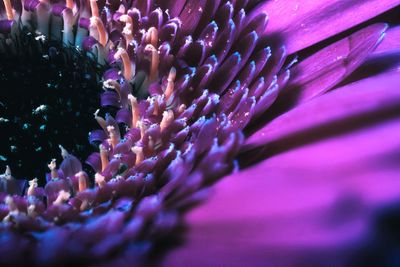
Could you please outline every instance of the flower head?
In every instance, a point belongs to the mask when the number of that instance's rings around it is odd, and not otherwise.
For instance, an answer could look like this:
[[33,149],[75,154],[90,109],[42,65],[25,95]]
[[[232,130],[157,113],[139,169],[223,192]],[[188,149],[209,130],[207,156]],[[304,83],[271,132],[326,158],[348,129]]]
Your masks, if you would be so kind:
[[[121,248],[135,251],[132,257],[148,253],[162,237],[166,236],[179,225],[183,212],[203,198],[202,189],[236,168],[235,157],[243,141],[242,129],[259,116],[273,103],[279,90],[287,82],[288,72],[284,70],[278,75],[285,58],[285,49],[271,48],[260,39],[267,22],[266,13],[254,13],[253,3],[240,3],[204,1],[180,1],[172,3],[133,2],[71,1],[54,3],[46,1],[17,3],[3,0],[5,17],[1,22],[1,30],[8,40],[5,44],[12,52],[20,43],[17,37],[25,34],[21,27],[33,29],[44,38],[36,38],[37,43],[55,39],[85,50],[100,64],[106,64],[110,67],[104,72],[102,80],[101,107],[93,115],[100,128],[89,133],[89,142],[99,149],[89,156],[86,162],[94,171],[93,175],[87,173],[78,159],[60,145],[62,160],[61,165],[53,158],[48,165],[49,173],[44,187],[39,186],[37,180],[31,180],[23,196],[5,196],[2,229],[7,243],[21,244],[20,252],[31,256],[25,259],[18,258],[12,253],[2,260],[6,263],[25,264],[25,260],[41,264],[55,264],[59,262],[97,262],[120,254]],[[16,193],[7,187],[3,191],[11,195]],[[77,251],[87,251],[78,256]]]
[[[235,207],[256,220],[262,233],[266,233],[264,221],[256,215],[266,215],[264,191],[274,200],[274,182],[285,184],[285,176],[273,169],[274,164],[299,162],[306,166],[307,159],[314,150],[293,156],[284,154],[281,161],[267,161],[269,175],[277,178],[269,181],[270,191],[265,189],[264,170],[259,171],[256,166],[263,166],[265,159],[333,133],[324,130],[314,133],[314,129],[335,127],[347,129],[348,122],[363,123],[365,115],[371,114],[385,120],[394,116],[399,97],[389,85],[377,93],[375,89],[348,86],[327,94],[332,89],[355,79],[351,74],[365,62],[383,38],[388,25],[381,23],[368,25],[342,39],[316,45],[314,55],[312,49],[300,52],[300,64],[292,56],[286,61],[286,51],[296,52],[398,5],[396,1],[386,0],[374,13],[370,7],[377,1],[352,1],[331,6],[326,0],[317,5],[311,1],[239,1],[202,0],[170,1],[31,1],[16,2],[4,0],[0,12],[1,51],[5,54],[22,55],[21,47],[26,39],[50,63],[68,69],[68,47],[74,50],[72,54],[84,52],[82,65],[73,61],[72,67],[84,71],[72,71],[74,80],[82,74],[89,75],[94,84],[100,81],[99,93],[81,88],[78,112],[72,117],[83,124],[71,121],[60,123],[68,126],[60,145],[49,142],[51,147],[58,149],[63,161],[57,161],[52,150],[47,157],[48,172],[44,185],[33,174],[27,187],[12,176],[13,168],[7,167],[2,177],[0,243],[1,263],[14,265],[99,264],[121,265],[145,263],[162,245],[179,231],[184,213],[207,196],[208,188],[222,177],[244,167],[253,166],[258,171],[246,170],[239,173],[252,180],[241,185],[240,180],[226,191],[222,190],[221,200],[210,212],[219,224],[219,215],[230,221],[226,233],[230,233],[241,214],[231,205],[220,205],[226,198],[232,203],[229,192],[235,192],[234,200],[238,198],[237,186],[248,188],[249,184],[258,189]],[[308,241],[300,238],[293,240],[288,237],[310,229],[305,219],[305,227],[300,223],[285,235],[276,234],[267,244],[276,242],[277,246],[317,243],[331,247],[331,233],[311,234]],[[77,142],[63,143],[74,136],[72,124],[85,134],[86,120],[80,118],[81,113],[92,116],[98,127],[89,133],[89,142],[93,150],[83,166]],[[353,7],[365,8],[369,9],[352,22],[344,21],[336,24],[336,28],[326,21],[335,20],[338,6],[348,11]],[[312,206],[331,192],[327,190],[319,195],[313,186],[310,195],[318,197],[304,197],[305,205],[295,205],[295,211]],[[52,106],[41,103],[32,109],[32,116],[42,116],[46,122]],[[321,31],[305,34],[317,27],[318,18],[313,11],[320,8],[328,18],[320,24]],[[292,224],[279,218],[269,223],[278,230]],[[196,222],[200,224],[210,218],[199,209]],[[290,200],[292,186],[277,192]],[[73,105],[69,98],[62,97],[58,103],[62,114],[62,104]],[[348,227],[355,236],[361,231],[363,224]],[[20,131],[19,119],[3,118],[3,123],[17,124]],[[321,216],[311,214],[311,222],[319,226]],[[44,132],[47,128],[56,129],[53,124],[42,124],[38,129]],[[335,213],[334,219],[321,220],[324,227],[340,216]],[[266,10],[274,19],[270,28],[266,27],[268,18]],[[339,203],[355,203],[351,193],[349,198]],[[63,43],[66,47],[54,48],[52,42]],[[269,259],[268,255],[255,258],[254,265],[260,260]],[[398,78],[384,76],[391,85]],[[365,104],[353,101],[357,96],[365,100]],[[386,105],[374,105],[372,99],[381,101]],[[281,205],[281,212],[293,207]],[[294,13],[287,14],[286,3]],[[26,258],[17,257],[17,253],[27,254]],[[100,106],[94,103],[98,93]],[[347,239],[340,235],[334,241]],[[293,78],[288,82],[290,68]],[[27,128],[38,128],[32,123]],[[303,177],[300,171],[293,175]],[[230,240],[223,234],[221,240]]]

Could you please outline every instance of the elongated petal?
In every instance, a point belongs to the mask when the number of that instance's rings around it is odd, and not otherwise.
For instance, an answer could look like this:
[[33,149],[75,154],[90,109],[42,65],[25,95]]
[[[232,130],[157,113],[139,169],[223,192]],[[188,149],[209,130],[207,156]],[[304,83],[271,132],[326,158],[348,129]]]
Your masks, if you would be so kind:
[[267,150],[269,155],[273,154],[278,146],[280,150],[288,146],[304,144],[322,136],[331,135],[343,131],[351,130],[353,127],[395,115],[400,113],[400,90],[398,90],[398,84],[400,81],[400,75],[396,72],[365,79],[336,90],[298,107],[282,115],[265,126],[247,139],[243,151],[247,151],[246,154],[252,158],[245,159],[250,161],[259,158],[263,158],[267,156]]
[[365,0],[343,1],[338,0],[330,1],[320,1],[306,0],[304,1],[292,0],[286,1],[267,1],[254,10],[256,14],[264,11],[268,13],[270,22],[266,30],[266,34],[281,36],[287,46],[288,53],[290,54],[312,45],[341,32],[370,19],[400,4],[400,0]]
[[400,68],[400,49],[396,50],[388,50],[384,52],[380,52],[370,55],[366,61],[353,73],[348,78],[341,82],[342,85],[347,84],[375,75],[391,72],[397,72]]
[[341,40],[325,48],[306,59],[296,66],[291,71],[291,78],[287,90],[287,94],[293,98],[291,102],[294,105],[304,102],[327,91],[337,84],[354,71],[366,58],[378,44],[382,39],[385,30],[387,26],[384,24],[375,24],[357,32],[348,37]]

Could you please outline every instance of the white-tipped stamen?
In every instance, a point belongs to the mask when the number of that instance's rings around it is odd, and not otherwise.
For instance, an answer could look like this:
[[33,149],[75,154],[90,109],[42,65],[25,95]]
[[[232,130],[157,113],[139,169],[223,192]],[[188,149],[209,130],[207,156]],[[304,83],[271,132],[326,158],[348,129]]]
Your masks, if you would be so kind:
[[155,81],[157,79],[159,62],[159,55],[158,51],[152,44],[148,44],[145,48],[145,51],[151,52],[151,62],[149,78],[148,79],[150,83]]
[[72,0],[66,0],[66,7],[72,10],[74,7],[74,1]]
[[91,27],[97,29],[98,41],[104,48],[106,46],[107,42],[107,33],[104,25],[102,21],[99,17],[95,16],[92,16],[90,19],[90,25]]
[[105,119],[99,116],[98,115],[99,111],[100,112],[99,108],[94,114],[95,119],[103,130],[107,133],[107,125]]
[[158,47],[158,31],[155,27],[151,27],[147,32],[146,39],[147,43],[151,44],[154,47]]
[[50,168],[51,174],[51,178],[56,179],[54,178],[58,178],[58,172],[56,168],[56,159],[52,159],[52,160],[48,165],[49,170]]
[[141,134],[141,138],[143,138],[147,129],[143,122],[140,120],[139,120],[136,125],[137,127],[138,128],[139,128]]
[[100,153],[101,165],[101,169],[103,172],[108,165],[109,163],[108,153],[109,155],[108,151],[104,145],[100,144],[99,149]]
[[106,88],[115,90],[116,91],[118,95],[120,100],[122,100],[121,92],[121,88],[120,84],[116,81],[112,79],[109,79],[103,82],[103,86]]
[[120,21],[125,23],[125,27],[124,27],[122,32],[126,40],[127,45],[128,44],[132,41],[134,40],[133,34],[133,22],[131,17],[125,14],[126,15],[122,15],[119,19]]
[[174,120],[174,114],[172,110],[168,110],[163,112],[163,116],[162,120],[160,124],[161,131],[164,131]]
[[186,109],[187,108],[185,104],[181,104],[178,109],[178,114],[182,114]]
[[109,134],[110,140],[110,142],[113,148],[115,148],[117,144],[118,144],[120,140],[120,136],[116,130],[114,126],[108,126],[107,129]]
[[140,163],[144,160],[144,157],[143,148],[138,146],[133,146],[135,147],[132,147],[131,151],[136,154],[136,161],[135,163],[136,165]]
[[9,167],[7,164],[6,169],[3,175],[0,175],[0,177],[6,179],[6,180],[10,180],[12,179],[12,175],[10,167]]
[[13,197],[7,195],[4,200],[5,204],[9,207],[8,208],[9,211],[7,216],[3,218],[3,221],[8,222],[8,221],[12,221],[14,216],[18,216],[18,215],[20,212],[15,202],[14,201]]
[[125,49],[121,48],[118,48],[117,52],[115,53],[114,57],[116,60],[121,59],[123,64],[123,75],[126,80],[129,81],[132,79],[133,73],[132,68],[132,64],[128,54]]
[[90,0],[90,6],[92,17],[100,17],[99,11],[97,3],[97,0]]
[[59,147],[61,151],[61,155],[63,159],[64,159],[70,155],[66,149],[61,145],[59,145]]
[[67,9],[63,11],[62,16],[63,14],[63,43],[67,45],[73,45],[75,37],[73,32],[74,24],[74,16],[72,8],[71,9]]
[[86,173],[82,171],[81,171],[76,174],[76,175],[78,178],[78,191],[81,192],[87,189],[88,187],[88,182]]
[[14,11],[10,0],[3,0],[4,6],[6,10],[6,15],[8,20],[14,20]]
[[60,205],[68,201],[71,195],[70,193],[63,190],[62,190],[58,192],[58,195],[56,199],[53,203],[53,205]]
[[173,67],[172,67],[169,73],[167,81],[167,86],[164,93],[166,100],[168,100],[173,93],[174,88],[174,84],[176,77],[176,69]]
[[101,188],[105,186],[106,182],[105,177],[102,175],[98,173],[96,173],[95,176],[95,181],[97,185]]
[[12,197],[8,195],[7,195],[4,200],[5,203],[8,207],[10,211],[18,210],[18,208],[15,203],[13,197]]
[[34,196],[35,192],[35,188],[37,188],[38,184],[38,180],[39,179],[35,178],[29,181],[29,187],[27,191],[27,195],[30,196]]
[[122,13],[120,14],[125,14],[126,13],[126,9],[124,5],[122,4],[121,3],[117,11],[118,12]]
[[39,0],[40,4],[38,6],[36,10],[37,24],[37,29],[39,33],[45,36],[48,36],[49,34],[50,16],[51,18],[50,10],[50,6],[48,0]]
[[159,113],[159,108],[160,110],[159,105],[158,98],[159,96],[157,95],[152,98],[153,99],[153,103],[154,107],[153,113],[156,117]]

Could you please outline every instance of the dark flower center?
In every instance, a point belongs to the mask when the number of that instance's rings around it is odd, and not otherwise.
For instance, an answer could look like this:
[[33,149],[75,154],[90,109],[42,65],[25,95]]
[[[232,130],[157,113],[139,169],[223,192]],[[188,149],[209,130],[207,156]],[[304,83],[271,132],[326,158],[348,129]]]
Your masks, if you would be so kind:
[[35,35],[28,32],[19,36],[18,41],[19,48],[13,51],[3,38],[1,42],[0,57],[0,130],[2,138],[0,145],[0,169],[4,170],[6,165],[10,166],[15,177],[30,179],[35,177],[42,178],[48,170],[46,163],[56,156],[61,158],[59,144],[80,158],[85,159],[91,151],[87,135],[90,130],[96,127],[96,122],[93,118],[93,114],[99,105],[99,86],[98,77],[102,72],[102,67],[99,66],[85,54],[73,48],[63,47],[59,42],[39,40]]

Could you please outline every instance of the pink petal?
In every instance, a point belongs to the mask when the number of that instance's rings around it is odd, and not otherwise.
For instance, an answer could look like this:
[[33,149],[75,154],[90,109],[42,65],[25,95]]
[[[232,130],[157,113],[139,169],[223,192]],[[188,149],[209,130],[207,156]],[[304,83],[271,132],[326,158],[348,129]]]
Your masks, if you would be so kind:
[[400,90],[397,89],[400,82],[400,76],[398,72],[391,73],[384,74],[353,83],[338,89],[304,104],[282,115],[269,123],[248,138],[243,149],[246,153],[247,160],[251,160],[267,156],[265,153],[272,154],[278,150],[295,145],[304,144],[322,136],[337,134],[337,132],[349,130],[360,125],[389,117],[400,113]]
[[[354,71],[367,57],[379,43],[382,39],[387,26],[384,24],[374,24],[359,31],[327,47],[307,58],[291,69],[291,78],[286,89],[287,96],[292,98],[290,102],[294,105],[304,102],[324,93],[340,82]],[[283,98],[282,102],[288,101]]]
[[395,72],[400,70],[400,49],[394,50],[396,49],[391,49],[384,51],[378,52],[371,55],[368,58],[360,67],[341,83],[343,85],[347,84],[372,76],[390,72]]
[[281,36],[286,44],[289,55],[330,37],[368,20],[400,4],[400,0],[354,0],[350,1],[332,0],[331,1],[325,0],[320,1],[310,0],[288,0],[286,1],[265,1],[257,7],[255,12],[267,12],[269,16],[269,23],[266,29],[266,34]]

